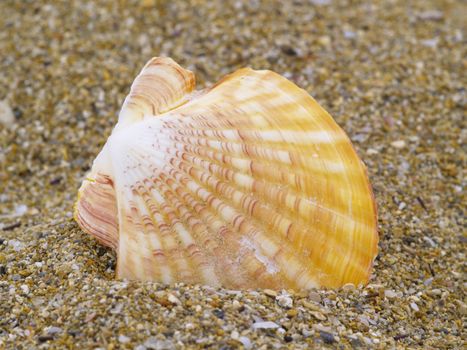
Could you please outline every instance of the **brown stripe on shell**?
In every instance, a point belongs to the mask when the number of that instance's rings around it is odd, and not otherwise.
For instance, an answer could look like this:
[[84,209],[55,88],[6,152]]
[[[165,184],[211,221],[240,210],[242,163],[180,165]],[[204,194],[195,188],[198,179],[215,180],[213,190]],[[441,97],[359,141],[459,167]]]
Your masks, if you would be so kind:
[[83,227],[103,244],[114,249],[118,247],[119,236],[118,233],[117,207],[113,182],[107,175],[98,174],[93,178],[89,178],[85,180],[80,190],[79,199],[75,206],[74,216],[79,225]]
[[169,58],[165,57],[158,57],[150,60],[142,70],[133,83],[129,94],[125,100],[120,115],[119,122],[124,123],[127,121],[132,122],[140,120],[145,116],[153,116],[164,113],[188,101],[187,97],[193,90],[195,86],[195,79],[193,73],[180,67],[176,62]]

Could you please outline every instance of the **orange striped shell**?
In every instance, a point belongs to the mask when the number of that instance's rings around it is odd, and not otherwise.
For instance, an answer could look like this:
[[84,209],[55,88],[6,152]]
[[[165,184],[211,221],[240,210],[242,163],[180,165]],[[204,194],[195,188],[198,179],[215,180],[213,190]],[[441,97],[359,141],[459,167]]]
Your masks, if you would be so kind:
[[362,284],[368,281],[378,242],[375,204],[365,167],[344,132],[318,103],[303,90],[274,72],[243,69],[227,76],[210,88],[202,91],[194,91],[195,83],[193,74],[168,58],[155,58],[149,61],[135,81],[125,101],[116,126],[80,189],[74,216],[81,228],[118,252],[117,274],[119,278],[173,282],[197,283],[236,289],[253,288],[292,288],[297,290],[318,287],[339,287],[346,283]]

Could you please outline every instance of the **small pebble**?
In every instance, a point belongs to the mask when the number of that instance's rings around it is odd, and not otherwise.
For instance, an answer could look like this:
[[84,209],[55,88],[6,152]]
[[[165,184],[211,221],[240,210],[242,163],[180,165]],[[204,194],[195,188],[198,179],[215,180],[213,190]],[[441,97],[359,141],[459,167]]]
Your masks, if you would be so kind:
[[250,339],[249,338],[245,336],[242,336],[237,339],[243,344],[243,345],[245,349],[250,349],[252,348],[252,344]]
[[21,284],[21,289],[24,294],[29,294],[30,289],[29,288],[27,285],[23,284],[22,286]]
[[392,290],[385,290],[384,294],[386,298],[390,299],[394,299],[398,297],[398,294]]
[[429,11],[425,11],[418,14],[418,17],[423,20],[431,20],[438,21],[444,18],[443,12],[435,10],[427,10]]
[[291,309],[287,311],[287,316],[291,318],[297,316],[298,312],[297,309]]
[[8,241],[8,244],[17,252],[21,251],[24,247],[24,244],[17,240],[13,239]]
[[329,36],[322,36],[318,38],[318,43],[323,46],[326,47],[330,45],[331,41],[331,40]]
[[399,140],[391,142],[391,146],[397,149],[400,149],[405,148],[406,144],[407,143],[403,140]]
[[181,303],[181,302],[177,297],[172,294],[168,294],[168,298],[169,302],[171,302],[173,304],[180,305]]
[[270,297],[275,298],[277,297],[277,292],[273,290],[269,289],[264,289],[263,291],[266,295]]
[[47,334],[54,335],[60,333],[62,333],[62,328],[53,326],[52,326],[47,329]]
[[276,300],[279,305],[284,308],[292,308],[293,306],[293,299],[287,295],[280,295],[276,297]]
[[332,1],[333,0],[310,0],[310,1],[313,5],[320,6],[330,5]]
[[335,340],[334,336],[330,333],[324,331],[320,331],[320,336],[323,341],[327,344],[331,344],[335,342]]
[[332,332],[332,329],[330,327],[322,325],[321,323],[317,323],[319,324],[314,324],[312,325],[313,329],[319,332],[323,332],[330,333]]
[[317,319],[323,321],[327,319],[326,316],[319,312],[315,311],[311,311],[310,314],[314,316]]
[[223,319],[225,314],[223,310],[218,309],[214,309],[216,310],[213,310],[213,314],[220,319]]
[[55,338],[51,335],[42,335],[38,337],[39,342],[45,342],[51,340],[52,340]]
[[7,127],[11,127],[15,122],[15,119],[13,111],[10,106],[6,100],[0,100],[0,124],[2,124]]
[[426,46],[424,47],[435,48],[438,46],[439,40],[437,37],[435,38],[423,40],[420,41],[421,45]]
[[348,284],[344,284],[342,287],[343,290],[348,292],[351,291],[355,291],[356,289],[355,285],[351,283],[346,283]]
[[158,339],[154,337],[150,337],[143,344],[146,349],[159,350],[166,350],[173,349],[173,342],[169,340],[164,340]]
[[430,245],[429,246],[433,248],[437,246],[437,245],[430,237],[424,236],[423,238],[425,242],[426,242]]
[[252,325],[253,329],[272,329],[279,328],[279,324],[278,326],[276,323],[269,321],[266,321],[262,322],[257,322]]
[[322,302],[321,301],[321,295],[319,293],[312,291],[311,290],[308,294],[308,299],[316,303]]
[[128,337],[124,335],[119,335],[118,340],[121,343],[125,344],[131,341],[131,338]]

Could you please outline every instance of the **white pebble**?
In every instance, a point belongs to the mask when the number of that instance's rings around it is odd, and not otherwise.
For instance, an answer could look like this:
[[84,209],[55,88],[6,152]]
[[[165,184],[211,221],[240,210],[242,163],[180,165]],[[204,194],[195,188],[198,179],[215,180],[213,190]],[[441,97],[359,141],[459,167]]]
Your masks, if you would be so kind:
[[438,46],[439,39],[437,38],[433,38],[431,39],[421,40],[420,42],[423,46],[427,47],[434,48]]
[[24,284],[22,285],[20,286],[22,287],[20,287],[24,294],[28,294],[30,290],[28,286]]
[[157,350],[168,349],[173,349],[174,347],[172,341],[166,340],[161,340],[157,339],[154,337],[150,337],[145,341],[144,346],[149,349]]
[[359,315],[357,318],[359,321],[360,322],[366,326],[367,327],[369,327],[369,320],[366,316],[362,315]]
[[181,302],[177,297],[172,294],[169,294],[168,296],[168,300],[173,304],[175,304],[180,305],[181,303]]
[[375,155],[379,153],[376,149],[370,148],[368,149],[367,149],[366,153],[369,155]]
[[345,38],[348,39],[352,39],[356,38],[357,34],[353,31],[349,30],[344,30],[344,34],[343,32]]
[[398,141],[393,141],[391,144],[391,146],[397,149],[401,149],[405,147],[406,145],[405,141],[403,140],[396,140]]
[[266,321],[262,322],[257,322],[252,325],[253,329],[272,329],[279,328],[279,324],[278,326],[276,323],[269,321]]
[[443,12],[436,10],[427,10],[429,11],[425,11],[418,14],[418,17],[423,20],[430,20],[437,21],[443,19],[444,15]]
[[47,333],[51,335],[61,333],[62,331],[63,330],[59,327],[52,326],[47,329]]
[[15,120],[13,112],[10,106],[6,100],[2,100],[1,102],[0,100],[0,123],[8,127],[12,126],[14,124]]
[[423,238],[425,242],[426,242],[432,247],[436,247],[437,245],[435,241],[429,237],[425,236]]
[[430,286],[432,284],[433,280],[432,276],[431,278],[426,279],[423,283],[425,286]]
[[321,331],[333,334],[333,330],[330,327],[322,325],[323,324],[319,323],[317,324],[313,324],[312,327],[315,330],[321,332]]
[[419,307],[418,306],[415,302],[411,302],[413,303],[410,303],[410,305],[413,310],[417,312],[419,311]]
[[292,308],[293,306],[293,299],[286,295],[280,295],[276,297],[277,304],[278,303],[281,307],[288,308]]
[[322,6],[329,5],[331,2],[331,0],[311,0],[311,3],[314,5],[318,6]]
[[385,290],[384,295],[385,293],[385,297],[389,299],[393,299],[397,297],[398,296],[396,292],[392,290]]
[[111,313],[114,314],[120,314],[124,306],[123,303],[118,303],[115,307],[110,310]]
[[119,335],[118,340],[121,343],[126,343],[130,342],[131,339],[128,337],[124,335]]
[[17,252],[23,249],[24,248],[24,244],[22,242],[13,239],[8,241],[8,245],[10,246]]
[[241,336],[238,340],[242,343],[245,348],[246,349],[250,349],[252,346],[252,344],[249,338],[244,336]]
[[319,293],[312,291],[310,292],[309,292],[308,296],[309,300],[313,301],[313,302],[317,303],[321,302],[321,297]]
[[17,216],[21,216],[25,214],[27,212],[28,208],[25,204],[20,204],[15,207],[15,215]]

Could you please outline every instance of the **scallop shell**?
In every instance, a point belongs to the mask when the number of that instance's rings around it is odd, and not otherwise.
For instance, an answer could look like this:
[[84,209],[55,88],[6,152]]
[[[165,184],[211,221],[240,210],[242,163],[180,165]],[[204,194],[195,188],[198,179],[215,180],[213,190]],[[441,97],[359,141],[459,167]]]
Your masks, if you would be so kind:
[[168,282],[197,283],[236,289],[255,288],[292,288],[297,290],[318,287],[339,287],[346,283],[360,284],[368,281],[378,242],[375,203],[364,165],[344,132],[318,103],[303,90],[274,72],[241,69],[227,76],[206,90],[194,91],[195,81],[193,73],[182,68],[170,58],[153,58],[148,62],[134,82],[121,110],[118,122],[81,187],[75,209],[75,218],[82,229],[118,252],[117,277],[122,278]]

